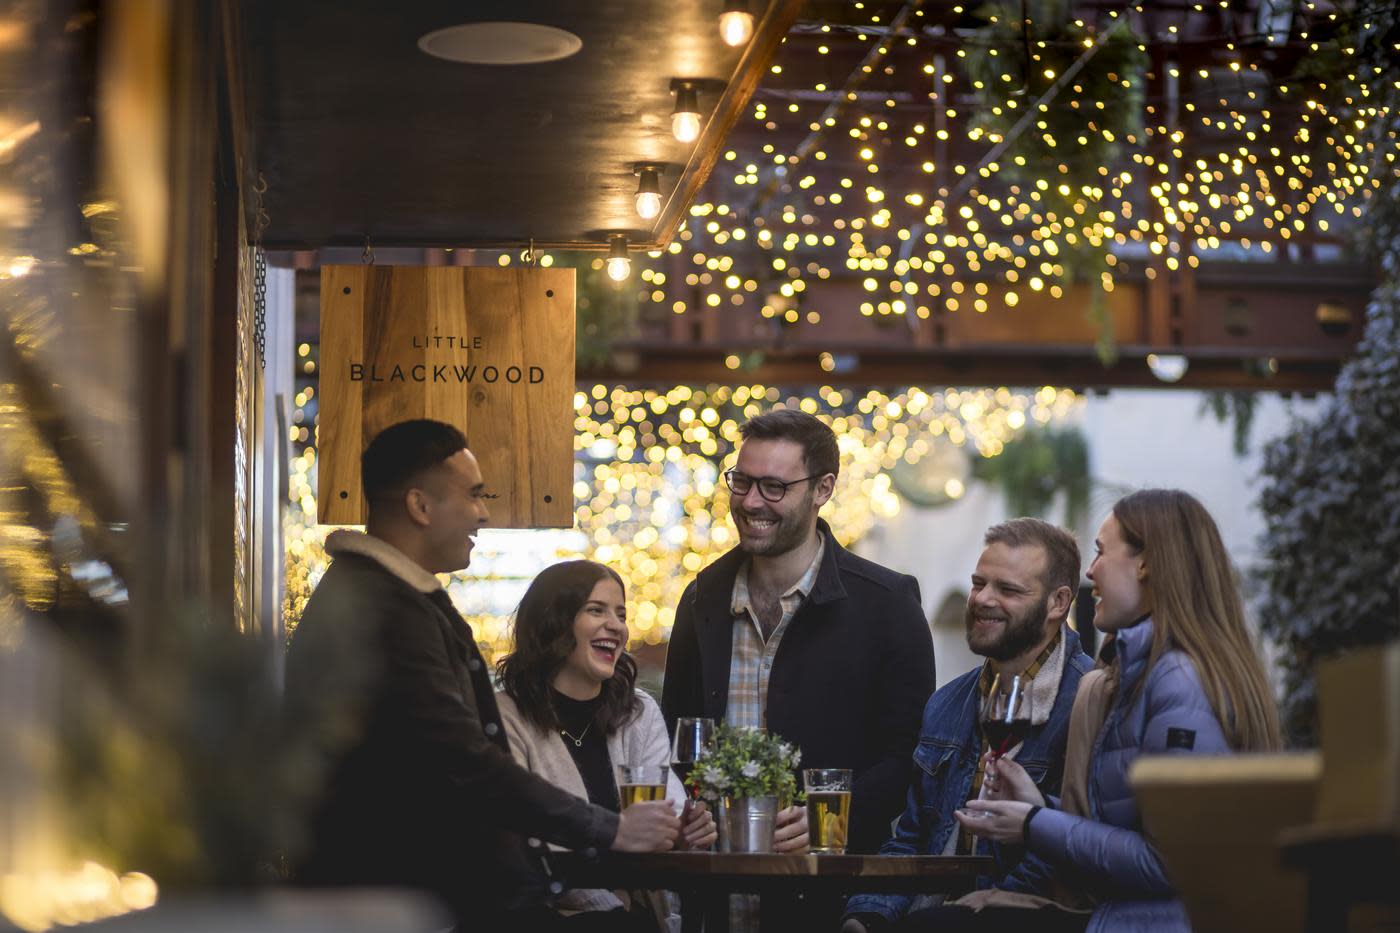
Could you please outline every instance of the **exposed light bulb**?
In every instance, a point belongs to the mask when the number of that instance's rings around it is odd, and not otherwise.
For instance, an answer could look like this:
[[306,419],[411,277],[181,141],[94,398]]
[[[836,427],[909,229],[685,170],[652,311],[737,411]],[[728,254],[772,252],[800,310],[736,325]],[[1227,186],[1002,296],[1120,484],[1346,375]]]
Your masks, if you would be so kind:
[[672,128],[675,139],[683,143],[691,143],[698,139],[701,125],[697,94],[695,88],[688,84],[683,84],[678,87],[676,105],[672,117]]
[[720,34],[724,42],[731,47],[741,46],[749,41],[753,34],[754,26],[754,16],[748,9],[746,0],[727,0],[719,21]]
[[606,262],[606,270],[609,278],[616,282],[624,281],[630,275],[630,259],[627,252],[627,241],[625,237],[619,235],[612,238],[608,258]]
[[673,134],[677,141],[684,143],[692,143],[698,138],[700,129],[700,119],[698,113],[688,112],[677,112],[673,114],[672,123]]
[[633,170],[641,177],[635,199],[637,213],[644,219],[653,219],[659,215],[661,208],[661,198],[659,186],[659,172],[657,167],[639,163]]
[[607,273],[612,280],[620,282],[625,280],[630,275],[630,258],[611,258],[607,260]]
[[639,192],[636,196],[636,208],[638,215],[644,219],[653,219],[659,214],[661,207],[661,195],[656,192]]

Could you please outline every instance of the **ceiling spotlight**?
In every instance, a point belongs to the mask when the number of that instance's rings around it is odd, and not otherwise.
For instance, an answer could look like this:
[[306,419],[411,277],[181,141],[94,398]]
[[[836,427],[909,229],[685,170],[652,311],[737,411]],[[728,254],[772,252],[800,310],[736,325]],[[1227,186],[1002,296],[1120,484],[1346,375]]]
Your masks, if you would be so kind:
[[611,235],[606,268],[609,278],[616,282],[624,281],[630,275],[630,259],[628,255],[628,243],[626,237],[620,234]]
[[754,32],[754,15],[749,11],[747,0],[726,0],[724,7],[719,19],[720,34],[724,42],[731,47],[738,47],[748,42]]
[[1163,382],[1170,383],[1178,382],[1187,372],[1189,361],[1184,355],[1174,354],[1148,354],[1147,363],[1154,376]]
[[694,84],[685,81],[673,82],[673,88],[676,93],[676,103],[672,118],[672,128],[675,139],[682,143],[692,143],[699,137],[701,125],[697,92]]
[[575,34],[552,26],[523,22],[473,22],[440,29],[420,37],[417,44],[424,53],[445,60],[469,64],[513,66],[550,62],[570,57],[582,48],[582,40]]
[[640,177],[635,203],[637,212],[642,219],[654,219],[660,212],[662,204],[659,183],[660,166],[654,163],[637,163],[632,170]]

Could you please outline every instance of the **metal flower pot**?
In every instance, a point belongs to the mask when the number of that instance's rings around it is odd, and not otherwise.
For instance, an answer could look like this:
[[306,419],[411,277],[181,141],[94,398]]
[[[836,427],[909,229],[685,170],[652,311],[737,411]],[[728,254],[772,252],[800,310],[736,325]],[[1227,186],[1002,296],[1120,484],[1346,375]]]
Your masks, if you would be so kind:
[[719,851],[730,853],[772,853],[772,842],[778,807],[778,798],[774,795],[755,797],[724,798],[719,803],[718,811]]

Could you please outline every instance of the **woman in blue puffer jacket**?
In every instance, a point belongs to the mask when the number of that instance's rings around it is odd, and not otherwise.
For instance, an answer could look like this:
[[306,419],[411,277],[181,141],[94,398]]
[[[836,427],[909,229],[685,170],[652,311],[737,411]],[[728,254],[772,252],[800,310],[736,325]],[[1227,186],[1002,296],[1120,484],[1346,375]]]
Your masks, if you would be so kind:
[[937,931],[1018,929],[1190,931],[1188,921],[1151,841],[1145,835],[1128,780],[1129,767],[1140,754],[1207,754],[1275,750],[1281,745],[1277,710],[1262,661],[1246,627],[1234,574],[1214,520],[1194,497],[1177,490],[1144,490],[1119,500],[1097,534],[1095,558],[1088,571],[1096,601],[1094,625],[1108,636],[1097,670],[1082,679],[1071,718],[1062,798],[1044,800],[1021,768],[1009,760],[988,762],[988,799],[971,801],[957,819],[972,832],[1001,842],[1026,844],[1031,863],[993,891],[976,893],[965,906],[946,907],[922,920]]

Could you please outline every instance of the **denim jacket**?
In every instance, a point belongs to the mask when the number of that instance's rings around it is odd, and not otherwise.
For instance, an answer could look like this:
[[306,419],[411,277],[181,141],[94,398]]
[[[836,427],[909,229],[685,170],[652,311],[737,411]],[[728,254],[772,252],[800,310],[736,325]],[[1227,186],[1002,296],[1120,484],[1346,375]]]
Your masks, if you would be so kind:
[[[967,802],[981,749],[978,684],[982,668],[978,666],[934,692],[925,708],[919,740],[914,753],[914,776],[908,791],[906,809],[895,824],[894,835],[878,850],[881,855],[940,855],[958,826],[952,814]],[[1054,705],[1045,725],[1033,727],[1015,757],[1045,795],[1059,794],[1070,714],[1080,679],[1094,664],[1082,650],[1078,635],[1066,626],[1063,630],[1065,662]],[[912,908],[913,895],[858,895],[847,901],[846,914],[873,913],[893,922]],[[1024,851],[1019,847],[1001,847],[977,838],[975,853],[997,858],[999,876],[1015,866]],[[997,878],[979,878],[979,887],[990,886]],[[1032,866],[1022,866],[1024,874]]]

